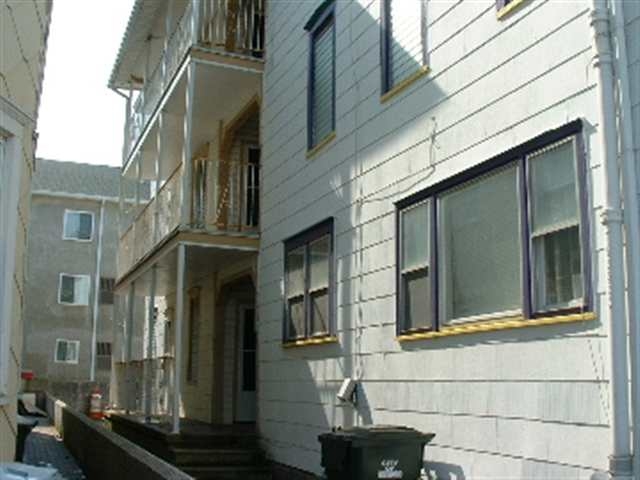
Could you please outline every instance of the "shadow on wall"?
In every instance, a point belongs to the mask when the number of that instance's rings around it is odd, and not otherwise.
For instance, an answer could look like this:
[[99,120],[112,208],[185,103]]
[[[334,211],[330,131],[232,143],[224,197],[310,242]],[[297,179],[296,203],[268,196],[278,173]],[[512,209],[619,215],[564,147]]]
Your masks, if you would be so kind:
[[459,465],[437,462],[424,462],[423,467],[429,480],[467,480],[463,470]]

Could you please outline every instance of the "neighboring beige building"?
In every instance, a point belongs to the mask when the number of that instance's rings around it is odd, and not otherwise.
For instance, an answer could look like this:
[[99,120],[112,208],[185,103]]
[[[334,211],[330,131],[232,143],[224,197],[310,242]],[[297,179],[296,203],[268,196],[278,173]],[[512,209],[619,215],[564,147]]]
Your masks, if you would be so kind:
[[0,4],[0,224],[0,462],[13,461],[15,446],[16,424],[16,405],[22,354],[22,325],[24,302],[25,253],[29,220],[31,181],[35,164],[34,152],[37,138],[35,131],[43,77],[44,62],[52,7],[52,0],[37,0],[32,2],[5,1]]

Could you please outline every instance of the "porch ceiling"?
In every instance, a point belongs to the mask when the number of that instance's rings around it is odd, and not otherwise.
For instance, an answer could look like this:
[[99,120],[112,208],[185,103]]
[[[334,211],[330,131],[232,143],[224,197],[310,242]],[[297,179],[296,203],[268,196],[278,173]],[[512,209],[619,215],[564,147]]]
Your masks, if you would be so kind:
[[[215,272],[257,255],[257,248],[235,248],[231,245],[211,244],[190,242],[186,243],[185,281],[185,289],[195,285],[199,280]],[[147,296],[150,290],[151,280],[151,269],[154,262],[157,266],[156,275],[156,296],[163,296],[169,295],[175,292],[177,287],[177,264],[178,242],[172,242],[164,252],[160,252],[159,258],[151,258],[144,264],[140,266],[138,272],[120,282],[117,288],[120,294],[125,294],[131,281],[135,281],[136,296]]]

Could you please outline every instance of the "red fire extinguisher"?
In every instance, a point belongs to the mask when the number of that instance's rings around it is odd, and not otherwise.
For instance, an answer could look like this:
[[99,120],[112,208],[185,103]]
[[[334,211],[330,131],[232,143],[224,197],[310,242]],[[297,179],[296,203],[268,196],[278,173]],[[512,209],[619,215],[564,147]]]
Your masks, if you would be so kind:
[[95,420],[103,420],[102,401],[102,396],[98,387],[95,387],[89,397],[89,417]]

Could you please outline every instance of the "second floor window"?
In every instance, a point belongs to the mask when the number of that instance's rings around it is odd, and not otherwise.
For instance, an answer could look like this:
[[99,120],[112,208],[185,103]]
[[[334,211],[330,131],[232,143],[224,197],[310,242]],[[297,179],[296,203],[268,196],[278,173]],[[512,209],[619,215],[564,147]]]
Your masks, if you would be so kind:
[[382,0],[381,5],[382,28],[381,41],[382,75],[382,94],[386,93],[424,70],[426,66],[426,0]]
[[64,223],[63,238],[66,240],[74,240],[89,241],[92,239],[93,223],[93,212],[80,211],[66,210],[64,216]]
[[316,337],[330,336],[332,329],[331,319],[332,291],[332,282],[333,220],[328,220],[288,240],[285,244],[285,302],[286,320],[284,328],[285,341]]
[[60,275],[59,283],[58,300],[60,304],[75,305],[88,305],[89,301],[90,279],[88,275],[70,275],[64,273]]
[[56,363],[66,363],[77,364],[79,359],[79,347],[80,343],[79,341],[63,339],[57,339],[56,342],[55,354],[54,359]]
[[110,305],[114,304],[114,292],[115,278],[110,278],[100,277],[100,303],[104,305]]
[[305,27],[310,33],[310,51],[308,97],[308,149],[312,149],[330,136],[335,131],[335,24],[332,2],[326,3],[317,11]]

